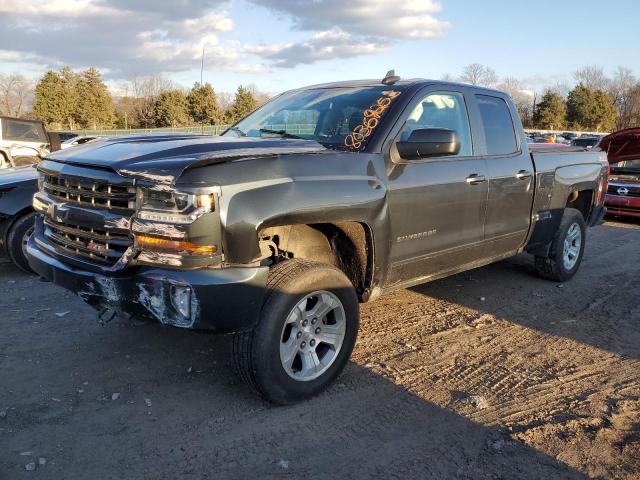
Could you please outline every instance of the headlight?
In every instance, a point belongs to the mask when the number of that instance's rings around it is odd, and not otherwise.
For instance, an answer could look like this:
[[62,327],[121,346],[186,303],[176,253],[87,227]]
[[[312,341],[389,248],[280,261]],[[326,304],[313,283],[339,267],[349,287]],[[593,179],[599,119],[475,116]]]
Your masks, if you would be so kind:
[[215,210],[215,199],[213,194],[204,194],[198,195],[169,190],[158,190],[143,188],[138,190],[138,196],[137,200],[138,206],[138,219],[178,224],[188,224],[192,223],[203,214]]

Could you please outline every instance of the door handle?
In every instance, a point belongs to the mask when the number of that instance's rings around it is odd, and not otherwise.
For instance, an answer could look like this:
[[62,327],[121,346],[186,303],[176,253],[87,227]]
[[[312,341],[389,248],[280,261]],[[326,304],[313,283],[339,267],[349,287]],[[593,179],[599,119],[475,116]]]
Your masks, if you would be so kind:
[[466,183],[470,185],[476,185],[482,183],[486,181],[486,177],[484,175],[474,174],[470,174],[466,179]]
[[532,175],[533,174],[529,171],[525,170],[520,170],[515,175],[517,179],[522,180],[530,178]]

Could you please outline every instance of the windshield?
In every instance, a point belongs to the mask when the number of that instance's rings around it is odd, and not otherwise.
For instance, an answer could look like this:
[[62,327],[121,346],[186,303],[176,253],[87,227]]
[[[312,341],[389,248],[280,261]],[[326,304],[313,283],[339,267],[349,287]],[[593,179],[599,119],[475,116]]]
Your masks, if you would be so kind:
[[245,136],[256,137],[279,136],[286,138],[299,138],[317,141],[327,147],[336,149],[358,151],[364,148],[396,98],[401,95],[402,89],[398,87],[375,86],[377,87],[323,88],[309,89],[284,93],[248,116],[224,134],[224,136]]

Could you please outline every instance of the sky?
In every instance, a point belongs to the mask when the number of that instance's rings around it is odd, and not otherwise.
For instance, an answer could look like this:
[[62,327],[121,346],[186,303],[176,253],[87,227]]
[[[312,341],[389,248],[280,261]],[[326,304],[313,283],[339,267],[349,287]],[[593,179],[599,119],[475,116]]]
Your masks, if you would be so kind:
[[491,67],[502,77],[514,77],[524,81],[526,87],[535,90],[573,81],[571,73],[583,65],[599,65],[610,75],[620,64],[640,75],[639,35],[640,3],[636,0],[611,0],[605,8],[601,1],[583,0],[521,2],[509,0],[129,0],[0,0],[0,73],[18,72],[35,80],[47,70],[69,65],[76,70],[96,66],[114,91],[131,77],[161,74],[186,87],[199,80],[202,52],[204,48],[204,79],[220,91],[234,91],[238,85],[255,85],[259,90],[272,93],[320,82],[366,78],[381,78],[392,67],[401,78],[442,78],[444,74],[457,75],[465,64],[480,63]]

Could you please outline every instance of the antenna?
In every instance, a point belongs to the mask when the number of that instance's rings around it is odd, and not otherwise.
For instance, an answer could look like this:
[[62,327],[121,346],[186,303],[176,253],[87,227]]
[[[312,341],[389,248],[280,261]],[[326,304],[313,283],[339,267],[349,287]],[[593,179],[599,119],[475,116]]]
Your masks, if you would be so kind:
[[203,43],[201,63],[200,88],[201,106],[201,117],[200,121],[201,125],[201,133],[204,134],[204,96],[203,75],[204,65],[205,47]]
[[394,69],[390,69],[386,74],[382,81],[383,85],[392,85],[398,82],[401,78],[400,76],[396,76],[395,71]]

